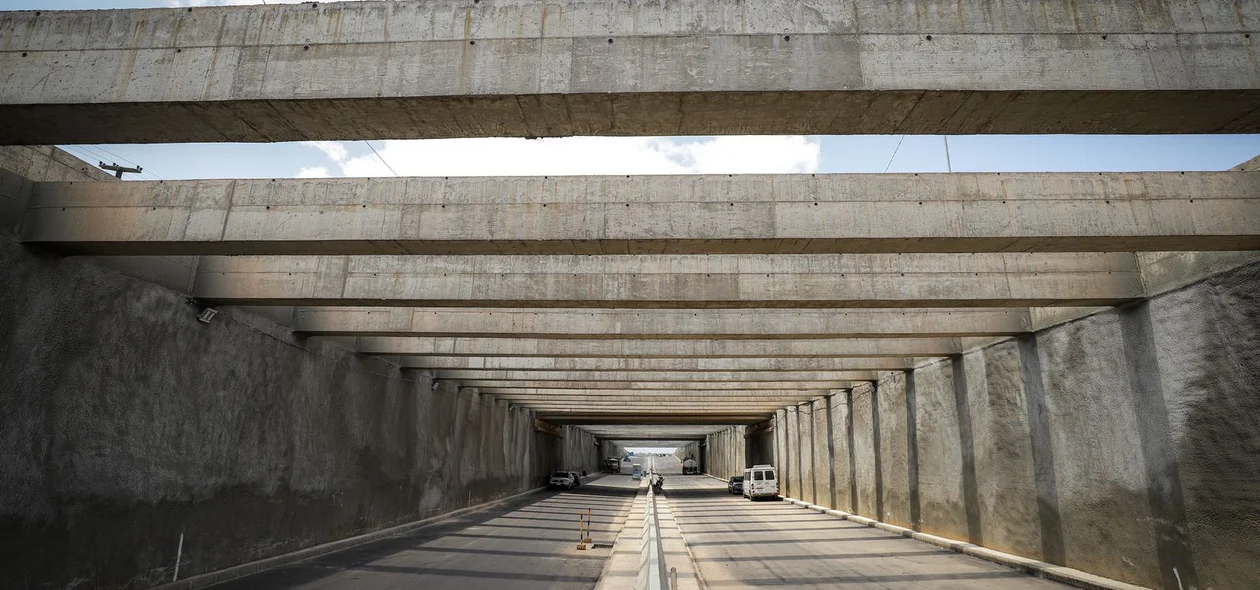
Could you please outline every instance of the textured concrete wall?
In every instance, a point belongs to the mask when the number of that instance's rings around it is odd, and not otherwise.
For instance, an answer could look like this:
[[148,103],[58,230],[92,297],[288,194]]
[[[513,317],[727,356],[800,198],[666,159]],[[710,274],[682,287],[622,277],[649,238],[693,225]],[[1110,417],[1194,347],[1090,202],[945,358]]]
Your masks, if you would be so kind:
[[745,467],[760,464],[775,465],[777,460],[775,453],[775,444],[776,428],[772,419],[770,429],[757,431],[745,438],[745,455],[742,461]]
[[800,445],[798,466],[800,482],[800,491],[799,498],[812,503],[815,502],[815,489],[816,479],[814,470],[815,444],[813,430],[813,405],[811,401],[796,406],[797,412]]
[[880,520],[901,526],[909,527],[911,523],[909,470],[910,454],[907,442],[907,403],[904,377],[894,374],[893,378],[878,383],[874,395],[878,404],[879,424],[880,472],[882,476],[882,512]]
[[[1033,446],[1030,425],[1027,391],[1021,366],[1021,342],[1005,341],[964,357],[969,407],[972,422],[979,519],[984,546],[1025,556],[1042,556],[1041,528]],[[1049,519],[1045,524],[1049,529],[1058,525]],[[1054,555],[1054,549],[1044,555]]]
[[877,392],[864,384],[849,392],[850,405],[833,405],[833,463],[838,501],[844,507],[850,434],[857,513],[901,524],[903,510],[923,530],[1153,588],[1260,588],[1260,522],[1255,516],[1260,478],[1260,328],[1260,263],[1226,271],[1143,303],[1107,311],[920,367],[909,374],[890,374],[879,382]]
[[804,454],[801,447],[802,438],[801,431],[801,420],[799,407],[793,406],[787,408],[786,420],[787,424],[786,432],[787,436],[786,459],[784,467],[786,475],[780,477],[787,482],[792,497],[800,497],[804,492],[802,480],[802,461]]
[[855,510],[864,515],[875,517],[882,513],[882,508],[880,467],[877,431],[878,422],[877,417],[878,407],[875,403],[875,388],[867,384],[861,384],[851,390],[852,431],[853,453],[853,470],[856,483],[856,503]]
[[968,539],[968,534],[963,496],[963,475],[962,458],[952,364],[948,361],[941,361],[914,371],[918,427],[917,448],[921,531],[957,539]]
[[742,475],[745,468],[746,446],[745,436],[746,426],[734,426],[706,436],[704,473],[725,479],[735,475]]
[[813,401],[811,409],[812,422],[811,426],[813,455],[812,456],[813,489],[812,500],[815,504],[824,505],[831,507],[833,503],[832,486],[832,462],[833,450],[830,438],[830,409],[831,395]]
[[1055,466],[1055,481],[1064,535],[1065,563],[1074,567],[1148,585],[1153,583],[1152,572],[1159,572],[1151,510],[1146,497],[1146,480],[1136,408],[1131,401],[1138,394],[1127,374],[1120,313],[1113,312],[1096,315],[1037,336]]
[[551,464],[540,441],[553,437],[534,432],[532,415],[444,387],[432,392],[424,377],[320,343],[296,339],[280,327],[252,316],[223,314],[208,325],[199,323],[180,294],[106,270],[91,261],[46,257],[22,248],[7,234],[0,243],[0,375],[0,403],[5,415],[0,435],[0,563],[0,587],[143,587],[170,579],[180,534],[185,535],[180,576],[192,575],[438,514],[536,487]]
[[838,391],[833,394],[830,404],[831,412],[831,438],[833,445],[831,460],[834,477],[833,489],[834,497],[833,508],[849,511],[855,511],[854,504],[855,497],[854,488],[855,482],[852,471],[853,464],[850,460],[852,449],[852,415],[849,402],[850,391]]
[[562,426],[563,436],[561,444],[562,453],[558,463],[560,469],[591,473],[598,473],[600,470],[603,453],[594,436],[590,432],[575,426]]

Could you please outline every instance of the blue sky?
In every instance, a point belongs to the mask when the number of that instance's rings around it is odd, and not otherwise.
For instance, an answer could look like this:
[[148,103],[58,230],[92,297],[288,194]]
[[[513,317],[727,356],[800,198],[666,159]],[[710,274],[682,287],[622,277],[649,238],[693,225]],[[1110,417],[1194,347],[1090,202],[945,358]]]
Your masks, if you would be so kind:
[[[575,138],[538,140],[510,139],[407,141],[373,141],[377,155],[362,141],[328,143],[130,145],[62,146],[93,164],[101,160],[144,166],[143,179],[254,177],[420,175],[736,173],[747,172],[946,172],[946,146],[942,136],[800,136],[796,137],[694,138]],[[1260,154],[1260,135],[1219,135],[1211,136],[950,136],[948,157],[953,170],[980,172],[1222,170]],[[0,0],[0,9],[87,9],[259,3],[252,0]],[[268,0],[271,4],[298,0]]]

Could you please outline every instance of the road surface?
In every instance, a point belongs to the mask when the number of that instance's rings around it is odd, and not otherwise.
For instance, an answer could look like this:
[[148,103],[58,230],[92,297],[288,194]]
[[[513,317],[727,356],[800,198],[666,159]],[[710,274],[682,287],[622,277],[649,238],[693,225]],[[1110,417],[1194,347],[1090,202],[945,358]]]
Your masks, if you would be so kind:
[[1064,590],[1065,586],[967,556],[780,501],[752,501],[727,493],[726,484],[707,476],[670,476],[664,491],[698,569],[710,589],[775,586],[820,588],[941,589],[1031,589]]
[[[639,482],[632,482],[628,476],[604,476],[571,491],[534,493],[500,506],[470,513],[398,536],[214,586],[215,590],[315,589],[472,588],[482,590],[495,588],[580,589],[593,588],[607,560],[614,537],[622,528]],[[592,540],[603,547],[576,550],[578,510],[592,508]]]

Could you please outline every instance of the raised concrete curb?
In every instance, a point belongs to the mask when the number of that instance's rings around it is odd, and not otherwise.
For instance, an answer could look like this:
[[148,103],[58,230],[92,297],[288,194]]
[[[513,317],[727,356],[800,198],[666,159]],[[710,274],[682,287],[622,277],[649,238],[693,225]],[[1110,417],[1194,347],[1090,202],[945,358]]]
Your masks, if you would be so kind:
[[641,539],[646,520],[646,479],[641,481],[622,529],[615,538],[610,557],[607,561],[596,586],[596,590],[619,590],[636,588],[639,575],[641,571],[642,547]]
[[[704,587],[699,578],[698,572],[667,499],[655,502],[655,519],[657,526],[653,528],[652,517],[648,504],[652,500],[649,496],[645,478],[641,484],[624,527],[614,543],[612,553],[596,586],[596,590],[643,590],[663,587],[651,577],[653,568],[660,567],[659,561],[664,559],[666,568],[676,568],[678,590],[699,590]],[[653,556],[652,545],[656,545],[657,555]]]
[[401,534],[459,516],[505,503],[515,499],[547,489],[545,485],[493,501],[463,508],[432,517],[344,539],[302,549],[293,552],[206,573],[151,587],[151,590],[182,590],[203,587],[273,569],[299,561],[332,553]]
[[1147,588],[1101,577],[1078,570],[997,551],[965,542],[919,532],[838,510],[831,509],[788,497],[783,497],[786,502],[805,508],[885,531],[1001,565],[1039,577],[1089,590],[1151,590]]

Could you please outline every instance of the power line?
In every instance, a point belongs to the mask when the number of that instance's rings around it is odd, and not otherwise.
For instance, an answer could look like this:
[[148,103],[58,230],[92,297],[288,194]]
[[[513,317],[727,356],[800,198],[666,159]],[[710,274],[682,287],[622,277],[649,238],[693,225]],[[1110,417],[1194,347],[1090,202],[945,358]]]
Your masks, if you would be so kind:
[[[108,154],[133,166],[138,166],[137,162],[134,161],[116,154],[99,145],[94,146],[107,154]],[[163,180],[155,174],[147,170],[143,173],[146,174],[157,180]]]
[[391,165],[383,158],[381,158],[381,153],[374,148],[372,148],[372,142],[367,140],[363,140],[364,144],[368,144],[368,149],[372,150],[373,154],[377,155],[377,159],[389,169],[394,176],[398,175]]
[[885,173],[887,173],[899,150],[906,136],[902,135],[889,161],[884,170]]

